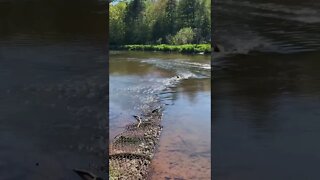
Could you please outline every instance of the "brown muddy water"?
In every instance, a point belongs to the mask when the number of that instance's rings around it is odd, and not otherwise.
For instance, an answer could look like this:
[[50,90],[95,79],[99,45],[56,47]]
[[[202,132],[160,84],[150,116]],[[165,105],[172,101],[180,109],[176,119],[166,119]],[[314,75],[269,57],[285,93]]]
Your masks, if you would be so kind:
[[215,10],[216,40],[222,46],[223,52],[214,54],[213,69],[213,131],[213,156],[213,177],[217,180],[299,180],[303,179],[314,180],[319,179],[320,154],[320,145],[317,141],[320,137],[320,51],[320,6],[319,1],[309,0],[304,1],[292,0],[224,0],[216,2]]
[[109,115],[110,139],[124,130],[125,125],[136,121],[131,115],[138,115],[143,113],[145,109],[148,109],[163,105],[164,107],[164,113],[162,122],[163,128],[159,146],[152,163],[152,179],[180,178],[183,179],[210,179],[211,175],[211,149],[210,142],[211,136],[210,132],[211,118],[211,94],[210,73],[211,75],[210,61],[211,57],[202,55],[187,55],[151,52],[141,52],[113,51],[110,53],[109,70],[110,93],[109,106],[110,110]]

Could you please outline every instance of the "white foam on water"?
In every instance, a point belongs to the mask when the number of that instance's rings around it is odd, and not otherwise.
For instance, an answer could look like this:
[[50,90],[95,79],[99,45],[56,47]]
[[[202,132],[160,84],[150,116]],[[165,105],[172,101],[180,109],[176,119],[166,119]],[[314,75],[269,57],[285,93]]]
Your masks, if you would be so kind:
[[[159,59],[149,58],[151,59],[147,59],[139,60],[140,62],[149,64],[153,66],[161,69],[168,70],[173,73],[172,77],[160,77],[148,78],[136,76],[131,76],[127,78],[120,77],[114,77],[120,79],[113,79],[124,86],[118,84],[118,86],[110,90],[113,92],[113,98],[117,99],[124,99],[129,102],[124,105],[131,109],[127,112],[134,114],[147,113],[146,110],[154,109],[162,106],[166,104],[173,104],[167,102],[172,100],[172,94],[175,93],[175,88],[180,83],[185,80],[195,78],[209,78],[211,68],[210,64],[201,63],[196,62],[192,62],[185,59],[177,59],[173,60]],[[126,59],[127,61],[138,60],[133,58],[131,59]]]
[[157,67],[165,69],[172,70],[182,68],[186,69],[191,68],[207,69],[207,70],[211,69],[211,68],[210,64],[201,63],[193,62],[188,61],[183,59],[167,60],[161,59],[156,59],[150,58],[152,59],[146,59],[141,61],[142,63],[146,63],[151,64]]

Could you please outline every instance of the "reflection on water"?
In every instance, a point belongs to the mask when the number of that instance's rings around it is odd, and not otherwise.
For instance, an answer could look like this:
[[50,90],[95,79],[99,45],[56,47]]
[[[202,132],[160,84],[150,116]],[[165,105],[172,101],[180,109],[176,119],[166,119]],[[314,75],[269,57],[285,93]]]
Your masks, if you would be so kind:
[[[61,179],[75,180],[80,179],[71,169],[85,169],[105,177],[105,138],[107,125],[106,116],[107,103],[106,94],[107,87],[105,41],[103,14],[99,14],[101,5],[94,1],[74,3],[70,1],[66,2],[60,1],[28,1],[0,0],[0,7],[0,155],[0,179],[25,179],[29,180],[50,179],[54,180]],[[90,30],[86,27],[94,18],[100,27],[92,25]]]
[[199,178],[210,179],[210,75],[210,57],[201,55],[190,56],[177,54],[154,53],[144,52],[131,52],[122,51],[118,52],[111,52],[110,59],[110,110],[109,114],[110,122],[110,139],[122,131],[125,125],[135,121],[131,115],[140,114],[151,106],[159,106],[164,105],[165,109],[162,124],[164,128],[160,141],[160,145],[153,161],[152,166],[153,171],[152,179],[164,179],[165,177],[191,179],[197,179]]
[[320,28],[319,1],[265,1],[261,0],[239,1],[221,1],[217,4],[218,18],[216,23],[219,27],[216,35],[225,50],[221,55],[217,54],[213,66],[214,77],[213,114],[213,161],[213,176],[217,179],[261,180],[278,179],[319,179],[318,170],[320,159],[320,145],[316,143],[320,136],[319,110],[320,84],[319,63],[320,53],[320,39],[319,32]]

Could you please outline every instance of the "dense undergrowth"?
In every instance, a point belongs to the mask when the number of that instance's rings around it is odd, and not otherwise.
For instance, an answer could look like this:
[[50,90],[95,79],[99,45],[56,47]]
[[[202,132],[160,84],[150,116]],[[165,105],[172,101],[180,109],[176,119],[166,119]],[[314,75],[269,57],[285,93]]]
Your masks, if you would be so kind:
[[133,51],[157,51],[170,52],[189,53],[202,53],[207,54],[211,52],[211,45],[209,44],[193,44],[175,45],[161,44],[159,45],[127,45],[115,47],[111,48],[113,49],[117,49]]

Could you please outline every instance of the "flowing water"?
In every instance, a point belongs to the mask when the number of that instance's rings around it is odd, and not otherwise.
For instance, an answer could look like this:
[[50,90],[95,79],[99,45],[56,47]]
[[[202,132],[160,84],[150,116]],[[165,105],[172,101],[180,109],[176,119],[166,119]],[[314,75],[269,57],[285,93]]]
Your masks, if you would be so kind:
[[111,139],[124,130],[125,125],[136,121],[131,115],[139,115],[144,113],[148,110],[163,106],[164,112],[162,123],[163,127],[163,131],[160,139],[160,143],[152,163],[152,179],[178,178],[189,179],[210,179],[210,162],[211,157],[210,148],[210,127],[211,121],[210,117],[211,93],[210,76],[211,72],[210,63],[210,56],[198,55],[186,55],[150,52],[139,52],[113,51],[110,53],[109,70],[110,75],[109,78],[110,85],[109,92],[110,96],[109,103],[110,112],[109,113],[110,137]]
[[239,180],[300,179],[319,179],[318,168],[320,164],[320,146],[318,142],[320,135],[320,70],[320,5],[319,1],[275,0],[270,1],[256,0],[238,1],[226,0],[215,2],[215,34],[217,43],[221,45],[223,52],[214,54],[213,69],[213,145],[213,177],[219,180],[235,179]]
[[105,177],[105,162],[107,118],[107,78],[106,65],[107,59],[105,34],[105,15],[101,12],[105,11],[98,2],[70,1],[66,2],[57,0],[39,1],[34,0],[28,1],[0,0],[0,7],[0,180],[20,179],[31,180],[45,179],[60,180],[64,179],[73,180],[81,179],[71,169],[84,169]]

